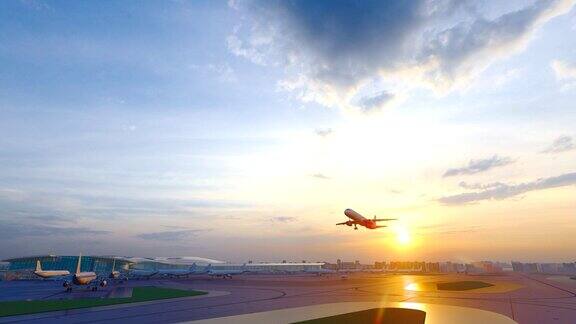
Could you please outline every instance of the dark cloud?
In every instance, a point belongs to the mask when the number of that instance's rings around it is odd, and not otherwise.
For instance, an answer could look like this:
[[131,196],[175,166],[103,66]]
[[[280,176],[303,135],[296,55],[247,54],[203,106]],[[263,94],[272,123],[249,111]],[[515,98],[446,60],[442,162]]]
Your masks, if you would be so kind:
[[511,184],[501,184],[495,187],[491,187],[487,189],[476,192],[469,192],[440,198],[438,201],[447,205],[457,205],[477,202],[484,200],[500,200],[512,197],[532,191],[561,187],[565,186],[576,185],[576,172],[572,173],[569,173],[554,177],[545,178],[534,181],[515,185]]
[[331,177],[329,177],[321,173],[315,173],[317,174],[312,174],[311,176],[318,179],[327,180],[331,179]]
[[373,96],[367,97],[362,98],[359,103],[360,108],[365,112],[368,112],[382,109],[382,108],[394,98],[394,95],[384,91],[383,91]]
[[553,17],[567,13],[574,3],[570,0],[537,1],[515,11],[485,14],[481,5],[473,1],[427,0],[402,1],[304,0],[283,1],[279,0],[257,0],[235,3],[234,8],[246,13],[248,22],[235,29],[228,39],[228,47],[235,54],[249,59],[260,64],[280,64],[287,67],[288,75],[283,85],[285,89],[293,91],[304,101],[314,101],[327,105],[351,104],[350,100],[355,94],[362,93],[362,88],[375,82],[402,79],[413,85],[423,85],[438,89],[449,89],[461,81],[465,82],[484,70],[493,62],[506,57],[523,49],[534,31]]
[[277,222],[286,223],[296,221],[296,219],[295,217],[281,216],[278,216],[270,218],[270,220]]
[[567,151],[576,149],[576,145],[571,137],[567,136],[561,136],[555,140],[551,145],[551,146],[541,152],[543,153],[559,153]]
[[188,239],[197,235],[203,232],[210,231],[208,230],[192,229],[190,230],[183,230],[167,231],[155,232],[143,233],[136,236],[136,237],[147,240],[166,241],[180,241]]
[[315,130],[316,135],[323,137],[326,137],[334,133],[332,128],[320,128]]
[[514,162],[512,159],[505,157],[501,157],[494,155],[493,157],[485,159],[471,160],[467,166],[459,168],[449,169],[444,173],[443,177],[447,177],[459,175],[467,175],[479,173],[487,171],[494,168],[508,165]]

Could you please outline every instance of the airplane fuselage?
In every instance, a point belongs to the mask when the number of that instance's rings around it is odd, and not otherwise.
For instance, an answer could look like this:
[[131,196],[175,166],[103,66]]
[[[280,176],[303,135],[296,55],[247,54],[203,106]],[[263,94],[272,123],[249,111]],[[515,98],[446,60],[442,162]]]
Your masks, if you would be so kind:
[[116,279],[120,277],[120,272],[118,271],[113,271],[109,274],[109,278],[112,279]]
[[70,275],[70,272],[66,270],[42,270],[38,271],[34,271],[34,274],[39,277],[46,279],[50,278],[66,276]]
[[351,226],[355,224],[363,226],[370,229],[376,229],[378,226],[376,222],[372,220],[366,218],[361,215],[355,211],[351,209],[347,209],[343,212],[347,217],[351,219],[350,221],[346,222],[346,225]]
[[92,272],[79,272],[74,275],[73,279],[73,283],[77,285],[87,285],[91,283],[93,281],[97,279],[97,277],[96,273]]

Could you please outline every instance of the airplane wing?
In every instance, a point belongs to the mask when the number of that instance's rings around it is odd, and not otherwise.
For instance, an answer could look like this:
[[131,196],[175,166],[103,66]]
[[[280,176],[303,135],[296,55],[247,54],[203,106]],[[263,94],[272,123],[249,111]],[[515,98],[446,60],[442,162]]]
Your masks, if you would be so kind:
[[388,226],[382,225],[380,226],[376,226],[376,228],[381,228],[386,227]]
[[384,219],[373,219],[373,221],[391,221],[396,220],[398,219],[386,218]]
[[337,225],[346,225],[347,223],[348,222],[344,222],[340,223],[335,224]]

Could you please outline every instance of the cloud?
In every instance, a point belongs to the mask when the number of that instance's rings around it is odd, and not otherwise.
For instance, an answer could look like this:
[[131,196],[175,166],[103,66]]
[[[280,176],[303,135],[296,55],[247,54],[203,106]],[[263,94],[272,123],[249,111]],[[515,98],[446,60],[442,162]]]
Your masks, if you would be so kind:
[[576,144],[574,143],[572,138],[568,136],[561,136],[555,140],[551,145],[551,146],[546,149],[541,152],[543,153],[559,153],[567,151],[576,149]]
[[95,235],[107,234],[111,232],[108,231],[91,229],[84,227],[76,227],[48,225],[29,224],[4,221],[0,221],[0,239],[14,239],[26,237],[38,237],[61,236]]
[[[523,50],[536,30],[552,18],[566,13],[574,6],[575,0],[536,1],[517,10],[486,14],[481,11],[489,11],[475,1],[430,0],[403,1],[354,1],[259,0],[254,1],[234,2],[233,8],[245,14],[243,24],[236,27],[227,40],[229,51],[257,64],[283,67],[287,75],[280,83],[281,88],[292,92],[296,97],[305,102],[316,102],[326,106],[352,107],[359,109],[380,106],[390,100],[390,94],[401,88],[427,87],[441,93],[464,86],[493,63]],[[380,96],[355,102],[353,98],[364,97],[368,89],[374,90],[375,85],[382,91]]]
[[447,205],[457,205],[477,202],[484,200],[500,200],[512,197],[532,191],[561,187],[565,186],[576,185],[576,172],[572,173],[569,173],[558,176],[540,179],[534,181],[515,185],[507,184],[503,184],[476,192],[470,192],[449,196],[441,197],[438,201]]
[[323,137],[326,137],[330,135],[334,132],[332,128],[320,128],[315,130],[316,135]]
[[562,86],[561,89],[563,91],[572,89],[576,88],[576,65],[569,62],[558,60],[554,60],[551,64],[552,69],[555,73],[556,77],[560,82]]
[[327,180],[331,179],[331,177],[329,177],[321,173],[317,173],[312,175],[311,176],[318,179]]
[[456,227],[450,224],[438,224],[434,225],[424,226],[420,227],[420,229],[424,230],[426,234],[430,234],[443,236],[448,235],[454,235],[472,233],[478,232],[482,230],[482,227],[478,226]]
[[508,165],[515,162],[511,159],[506,157],[501,157],[494,155],[493,157],[485,159],[473,160],[469,161],[468,165],[464,167],[459,168],[449,169],[444,173],[443,177],[447,177],[459,175],[467,175],[479,173],[487,171],[494,168]]
[[474,190],[478,190],[483,189],[481,190],[493,188],[505,185],[504,183],[498,182],[490,183],[486,184],[474,183],[468,183],[463,181],[459,183],[459,186],[465,189]]
[[269,219],[272,221],[284,223],[286,223],[296,221],[296,219],[295,217],[281,216],[276,216],[278,217],[273,217]]
[[551,64],[552,69],[553,69],[558,80],[565,80],[576,79],[576,65],[565,61],[558,60],[554,60]]
[[185,240],[191,237],[198,235],[199,233],[209,231],[209,230],[192,229],[190,230],[183,230],[167,231],[155,232],[143,233],[135,236],[146,240],[167,241],[180,241]]
[[360,108],[365,112],[375,111],[376,110],[380,110],[388,103],[394,98],[394,95],[385,91],[381,91],[381,92],[374,96],[366,97],[362,98],[359,103]]

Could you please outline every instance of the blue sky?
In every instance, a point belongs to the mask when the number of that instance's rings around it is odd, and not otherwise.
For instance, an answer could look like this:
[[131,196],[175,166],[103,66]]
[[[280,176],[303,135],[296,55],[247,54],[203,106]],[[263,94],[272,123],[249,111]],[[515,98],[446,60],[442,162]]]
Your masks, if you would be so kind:
[[[402,2],[364,1],[176,1],[90,2],[25,0],[0,2],[0,228],[0,257],[45,253],[67,254],[192,255],[237,261],[261,260],[358,258],[367,261],[389,257],[439,259],[568,259],[573,216],[576,152],[576,38],[574,1],[424,1]],[[342,220],[345,207],[365,213],[399,217],[403,220],[389,230],[362,236],[332,225]],[[408,231],[413,238],[411,246],[400,246],[394,237]],[[445,246],[423,244],[447,234]],[[442,177],[449,170],[460,170],[456,176]],[[465,236],[471,242],[459,246]]]

